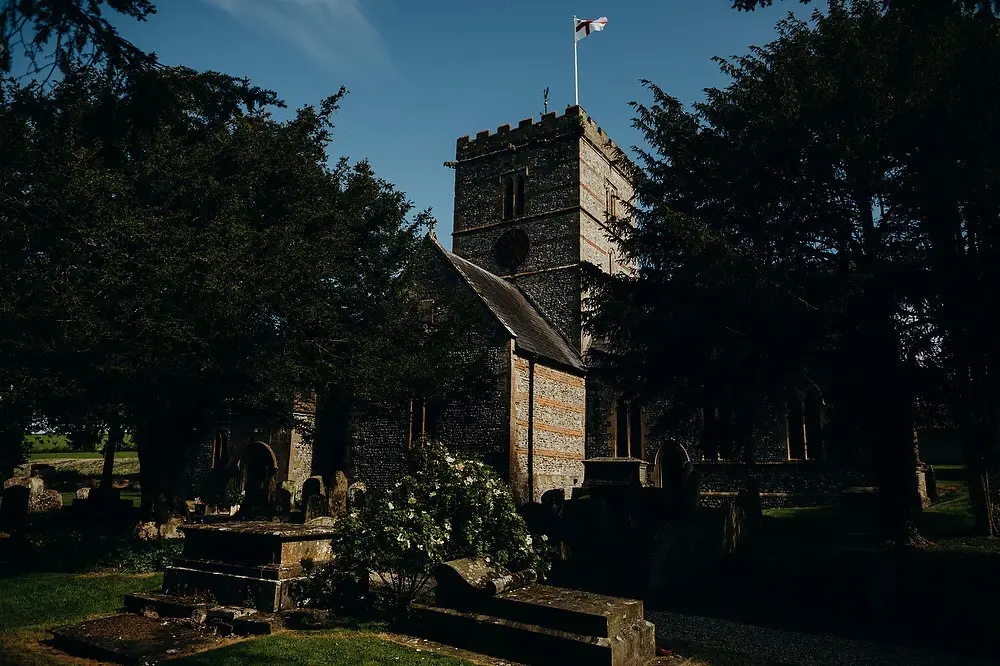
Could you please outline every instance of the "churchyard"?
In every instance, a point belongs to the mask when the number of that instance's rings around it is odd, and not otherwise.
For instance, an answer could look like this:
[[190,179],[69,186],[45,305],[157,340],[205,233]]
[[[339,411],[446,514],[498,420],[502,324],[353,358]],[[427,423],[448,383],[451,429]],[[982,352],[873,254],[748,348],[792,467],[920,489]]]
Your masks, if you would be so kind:
[[[388,40],[395,11],[376,18],[362,2],[34,0],[0,5],[0,664],[423,664],[501,666],[978,666],[998,662],[996,599],[1000,598],[1000,347],[998,341],[1000,212],[1000,1],[723,0],[630,7],[632,28],[574,16],[573,104],[549,106],[551,63],[532,49],[496,49],[497,22],[475,20],[476,2],[463,7],[461,30],[434,12],[409,12]],[[579,103],[579,41],[619,40],[594,86],[593,116]],[[776,18],[750,47],[742,30],[768,12],[801,4],[816,12]],[[554,0],[516,27],[524,38],[564,9]],[[277,29],[302,52],[296,57],[262,36]],[[369,57],[384,47],[397,83]],[[524,87],[544,87],[540,115]],[[329,81],[361,83],[357,98]]]
[[[888,663],[897,649],[917,649],[913,663],[935,653],[966,654],[969,660],[939,663],[975,663],[975,655],[991,655],[990,624],[968,608],[950,602],[963,587],[995,578],[984,574],[1000,564],[1000,549],[994,541],[974,537],[963,468],[943,465],[937,472],[938,500],[924,511],[923,531],[934,543],[908,553],[905,566],[912,570],[907,588],[897,600],[886,585],[899,565],[877,536],[865,498],[849,497],[838,505],[763,509],[758,530],[714,562],[694,566],[644,597],[647,618],[660,621],[656,633],[663,664],[825,663],[806,653],[799,662],[780,660],[795,636],[810,636],[821,642],[847,641],[845,649],[886,649],[886,656],[845,663]],[[159,631],[165,618],[192,617],[189,610],[178,613],[160,590],[178,593],[177,584],[164,584],[163,569],[193,572],[195,558],[237,566],[255,561],[244,553],[257,550],[249,541],[224,555],[213,542],[180,538],[139,541],[132,532],[137,512],[112,515],[98,525],[69,506],[32,513],[30,557],[16,557],[9,532],[0,543],[4,574],[0,581],[0,649],[11,664],[81,663],[53,636],[59,627],[88,626],[90,632],[108,631],[100,626],[75,623],[112,618],[116,632],[131,632],[146,648],[163,643],[160,657],[192,664],[234,664],[262,658],[290,664],[419,663],[462,664],[518,664],[475,651],[497,639],[455,624],[463,611],[462,590],[436,602],[438,607],[460,609],[428,617],[436,598],[415,591],[417,606],[408,620],[401,621],[388,596],[374,606],[345,604],[341,592],[327,609],[291,614],[263,629],[239,629],[239,619],[192,628],[188,619],[171,626],[168,640]],[[738,628],[707,637],[704,628],[714,622],[730,622],[732,627],[768,626],[777,632],[765,645],[733,638]],[[621,586],[623,592],[633,592],[629,580],[590,575],[581,587]],[[224,589],[204,582],[217,593],[213,603],[247,605],[240,592],[227,600]],[[88,484],[86,456],[73,459],[76,483]],[[673,551],[670,567],[691,567],[690,551]],[[226,522],[239,532],[258,524],[269,535],[282,524]],[[543,528],[580,552],[581,545],[560,528]],[[296,562],[329,557],[299,548],[289,555]],[[135,473],[134,463],[126,457],[115,478],[120,483]],[[311,527],[321,541],[335,538],[329,527]],[[516,598],[519,584],[494,580]],[[318,518],[302,527],[330,525],[330,518]],[[373,589],[384,591],[386,580],[372,577]],[[301,530],[289,524],[289,538],[300,539]],[[687,628],[679,618],[691,618],[700,629]],[[244,616],[245,627],[252,627],[257,612]],[[558,557],[550,576],[559,579]],[[210,524],[205,538],[218,534]],[[86,659],[88,652],[70,649]],[[982,594],[993,593],[978,583]]]

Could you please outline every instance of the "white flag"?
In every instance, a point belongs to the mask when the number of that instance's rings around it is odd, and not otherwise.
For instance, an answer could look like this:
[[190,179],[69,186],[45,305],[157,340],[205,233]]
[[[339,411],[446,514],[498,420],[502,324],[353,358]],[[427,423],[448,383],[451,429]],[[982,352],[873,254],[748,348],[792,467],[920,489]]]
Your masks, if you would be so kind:
[[607,23],[607,17],[602,17],[595,20],[575,19],[575,38],[577,42],[590,35],[594,31],[599,31],[603,30]]

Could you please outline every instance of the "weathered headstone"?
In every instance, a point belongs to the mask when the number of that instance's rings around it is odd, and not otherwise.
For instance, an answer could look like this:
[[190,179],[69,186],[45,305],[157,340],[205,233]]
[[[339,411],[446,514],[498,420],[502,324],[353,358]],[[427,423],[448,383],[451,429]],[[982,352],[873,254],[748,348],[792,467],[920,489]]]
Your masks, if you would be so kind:
[[700,503],[700,479],[699,472],[695,470],[691,462],[685,463],[683,490],[681,510],[682,515],[692,515],[697,509]]
[[63,506],[63,501],[61,493],[56,490],[43,490],[38,493],[31,493],[29,499],[29,513],[40,513],[60,510]]
[[334,485],[330,490],[330,515],[337,517],[343,516],[347,510],[347,498],[349,486],[348,480],[345,474],[341,470],[335,473]]
[[348,489],[347,500],[347,505],[350,510],[355,511],[361,511],[364,509],[367,490],[366,485],[362,482],[355,482],[350,485]]
[[183,533],[179,530],[186,520],[181,516],[172,516],[165,522],[159,525],[154,521],[141,522],[136,525],[135,532],[137,538],[141,540],[172,539],[183,538]]
[[40,463],[32,463],[30,469],[30,477],[38,477],[48,481],[52,479],[56,472],[56,468],[50,464]]
[[290,492],[286,489],[282,488],[278,488],[275,492],[275,508],[277,515],[287,516],[291,511],[292,497]]
[[23,525],[26,521],[29,508],[30,491],[27,487],[20,485],[12,485],[4,488],[0,501],[0,523],[7,527],[17,527]]
[[45,489],[44,480],[40,477],[25,477],[21,476],[8,479],[4,482],[4,488],[16,486],[21,486],[27,488],[31,494],[39,493]]
[[928,464],[926,467],[925,475],[926,483],[927,495],[932,504],[938,501],[938,495],[935,472],[933,466]]
[[932,503],[928,490],[927,477],[927,464],[919,463],[916,471],[917,483],[917,490],[922,506],[926,508]]
[[309,495],[305,511],[305,521],[308,522],[320,517],[329,516],[329,503],[326,497],[322,495]]
[[308,506],[309,498],[315,495],[324,495],[324,485],[321,477],[317,476],[307,478],[302,486],[301,497],[301,505],[304,511]]

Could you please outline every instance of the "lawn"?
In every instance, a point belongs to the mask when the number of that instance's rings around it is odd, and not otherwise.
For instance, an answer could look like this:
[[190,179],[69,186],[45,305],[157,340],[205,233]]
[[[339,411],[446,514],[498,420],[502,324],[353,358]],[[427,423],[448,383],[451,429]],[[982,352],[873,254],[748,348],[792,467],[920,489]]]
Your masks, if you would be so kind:
[[320,665],[325,666],[377,666],[385,664],[415,665],[420,664],[436,664],[442,666],[471,666],[470,662],[430,652],[406,648],[369,635],[326,632],[311,633],[295,632],[287,634],[281,634],[235,644],[171,662],[180,666],[238,666],[255,663],[294,666]]
[[[39,644],[48,638],[46,629],[95,617],[113,614],[121,607],[124,594],[159,589],[163,574],[96,574],[82,575],[51,573],[33,573],[0,578],[0,664],[41,665],[73,663]],[[471,666],[470,662],[421,650],[402,646],[381,638],[371,631],[339,629],[319,632],[290,632],[237,643],[172,662],[189,666],[261,663],[288,665],[362,666],[379,664],[461,666]],[[373,625],[376,631],[382,627]]]
[[157,589],[162,584],[162,574],[91,574],[34,573],[0,578],[0,635],[15,630],[53,626],[113,612],[121,606],[124,595],[133,592]]
[[964,601],[973,589],[981,600],[1000,597],[1000,540],[973,537],[973,523],[963,468],[936,468],[940,502],[924,510],[920,530],[934,545],[899,554],[881,544],[876,530],[874,496],[857,495],[850,503],[836,506],[765,510],[758,542],[739,557],[710,571],[678,581],[669,598],[647,604],[675,611],[800,631],[887,641],[923,647],[988,655],[993,650],[991,617],[976,610],[977,604]]

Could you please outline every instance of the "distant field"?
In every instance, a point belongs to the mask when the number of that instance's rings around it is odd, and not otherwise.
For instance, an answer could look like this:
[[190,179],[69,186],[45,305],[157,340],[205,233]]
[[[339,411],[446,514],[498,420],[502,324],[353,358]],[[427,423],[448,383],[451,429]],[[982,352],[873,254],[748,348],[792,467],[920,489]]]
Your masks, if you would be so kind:
[[[28,445],[32,454],[49,453],[76,453],[70,448],[67,436],[55,434],[31,434],[25,436],[25,440]],[[134,449],[135,445],[134,439],[130,433],[126,433],[123,440],[123,448],[127,450]],[[98,446],[98,452],[103,449],[104,442],[106,441],[106,434],[104,438]]]
[[[29,461],[56,460],[76,460],[103,459],[103,454],[99,452],[45,452],[43,453],[31,453],[28,457]],[[120,458],[126,459],[131,458],[137,458],[137,451],[122,451],[115,454],[116,460]]]
[[[103,466],[103,458],[99,455],[91,454],[87,456],[76,457],[62,454],[36,459],[32,455],[32,462],[44,460],[48,464],[55,468],[57,478],[62,482],[58,485],[66,485],[70,487],[61,488],[57,485],[51,486],[63,490],[69,490],[85,485],[84,481],[88,479],[97,479],[101,477]],[[115,459],[113,474],[117,477],[137,477],[139,473],[139,461],[136,455],[118,454]],[[26,463],[17,469],[16,474],[26,476],[29,471],[30,463]]]

